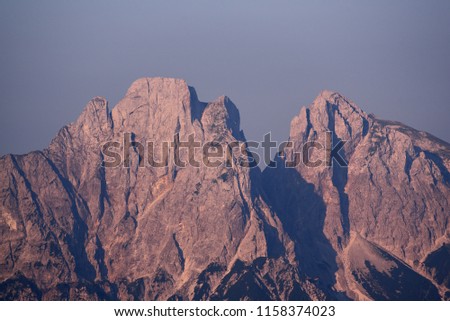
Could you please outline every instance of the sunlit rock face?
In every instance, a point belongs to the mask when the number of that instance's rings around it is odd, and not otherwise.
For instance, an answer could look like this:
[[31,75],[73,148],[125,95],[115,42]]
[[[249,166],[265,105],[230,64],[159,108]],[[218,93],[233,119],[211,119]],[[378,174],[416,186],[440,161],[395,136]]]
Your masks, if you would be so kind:
[[[315,276],[320,283],[319,287],[338,296],[343,295],[352,299],[437,299],[445,297],[449,287],[445,282],[450,272],[442,269],[450,263],[447,255],[441,255],[443,262],[427,267],[427,257],[443,245],[449,243],[450,188],[450,148],[448,144],[426,133],[418,131],[400,123],[381,120],[367,114],[351,101],[337,93],[324,90],[309,107],[303,107],[298,115],[291,121],[290,138],[294,148],[285,149],[286,159],[294,159],[295,152],[303,156],[302,146],[309,141],[317,141],[325,145],[326,133],[331,133],[334,146],[345,142],[338,153],[348,166],[342,166],[336,161],[332,161],[332,166],[308,166],[302,163],[294,168],[267,168],[263,173],[266,193],[273,208],[284,224],[287,232],[295,242],[300,265],[311,276]],[[316,148],[310,148],[309,159],[314,161],[324,159],[325,152]]]
[[[167,166],[149,166],[148,142],[154,142],[152,159],[165,163],[164,141],[174,148],[193,137],[202,144],[213,141],[227,147],[231,142],[246,143],[237,108],[228,97],[223,96],[210,103],[200,102],[195,91],[182,80],[165,78],[141,78],[132,84],[121,101],[111,111],[105,98],[97,97],[90,101],[76,121],[62,128],[47,149],[23,155],[6,155],[0,159],[0,298],[31,300],[109,300],[274,300],[335,299],[446,299],[449,283],[448,227],[450,149],[447,143],[398,123],[379,120],[365,113],[353,103],[337,93],[324,91],[292,121],[290,137],[293,146],[276,159],[278,167],[263,170],[241,165],[252,156],[231,149],[228,160],[219,166],[205,166],[202,148],[195,148],[193,155],[180,148],[179,160],[195,159],[199,166],[175,164],[173,152],[168,154]],[[311,167],[303,164],[290,168],[283,165],[284,161],[302,153],[302,146],[309,141],[325,142],[328,136],[334,145],[346,140],[339,154],[348,166],[328,162],[324,151],[312,148],[310,160],[324,159],[322,166]],[[104,166],[109,160],[102,148],[108,143],[116,144],[120,162],[112,166]]]

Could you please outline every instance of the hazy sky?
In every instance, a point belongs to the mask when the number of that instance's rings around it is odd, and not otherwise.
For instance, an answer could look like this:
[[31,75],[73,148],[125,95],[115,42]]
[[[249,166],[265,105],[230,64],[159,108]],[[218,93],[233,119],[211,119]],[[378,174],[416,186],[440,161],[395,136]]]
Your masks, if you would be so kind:
[[322,89],[336,90],[354,101],[367,112],[386,119],[398,120],[449,141],[450,99],[450,1],[186,1],[0,1],[0,154],[25,152],[44,148],[62,126],[76,119],[89,99],[98,95],[107,97],[111,107],[117,103],[133,80],[145,76],[162,76],[182,78],[196,88],[201,100],[208,101],[226,93],[241,111],[241,124],[248,139],[259,140],[270,130],[279,141],[288,137],[290,121],[302,105],[308,105]]

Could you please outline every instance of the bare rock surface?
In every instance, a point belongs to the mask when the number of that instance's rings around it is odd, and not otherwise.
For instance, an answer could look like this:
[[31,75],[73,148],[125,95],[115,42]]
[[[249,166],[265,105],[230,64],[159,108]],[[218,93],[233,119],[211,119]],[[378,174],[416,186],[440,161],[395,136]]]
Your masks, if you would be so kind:
[[[21,156],[9,155],[1,158],[1,247],[2,265],[0,277],[2,299],[120,299],[128,300],[207,299],[233,290],[227,287],[243,287],[227,275],[245,275],[246,285],[255,286],[267,275],[277,284],[277,271],[294,279],[280,285],[280,290],[265,285],[270,299],[320,295],[320,291],[300,280],[290,240],[285,236],[280,222],[261,197],[259,184],[254,184],[251,177],[260,175],[260,170],[236,166],[239,159],[234,154],[230,166],[210,167],[176,167],[171,160],[168,167],[157,168],[140,165],[136,146],[128,146],[131,156],[127,167],[107,168],[101,166],[103,159],[100,146],[109,141],[123,142],[124,133],[137,142],[155,141],[155,159],[162,160],[162,142],[172,142],[177,134],[180,141],[186,141],[192,133],[199,142],[214,141],[220,143],[245,142],[244,135],[239,126],[239,112],[229,98],[221,97],[210,103],[199,102],[195,91],[182,80],[162,78],[142,78],[133,83],[122,100],[110,112],[105,98],[97,97],[88,103],[81,115],[75,122],[61,129],[46,150]],[[248,294],[238,292],[229,298],[256,298],[260,293]],[[253,272],[254,261],[263,258],[265,267]],[[195,159],[201,161],[200,149],[196,149]],[[186,160],[188,155],[180,149],[180,158]]]
[[[346,141],[339,153],[349,166],[341,166],[334,160],[330,166],[311,167],[301,163],[294,168],[279,167],[265,169],[263,174],[268,201],[277,213],[296,245],[300,265],[310,275],[316,274],[323,290],[339,298],[342,294],[351,299],[435,299],[444,298],[448,290],[449,260],[445,245],[449,244],[450,190],[450,145],[426,133],[415,130],[401,123],[381,120],[364,112],[355,104],[338,93],[323,91],[309,107],[303,107],[291,124],[290,139],[295,147],[285,149],[286,159],[294,159],[295,152],[302,156],[302,146],[309,141],[316,141],[325,145],[326,132],[331,132],[334,146],[342,141]],[[316,148],[310,148],[309,161],[327,160],[325,152]],[[435,250],[440,252],[433,257]]]
[[[163,142],[187,142],[192,134],[200,143],[211,141],[225,145],[234,141],[245,143],[237,108],[228,97],[223,96],[210,103],[200,102],[195,91],[182,80],[166,78],[141,78],[132,84],[121,101],[111,111],[105,98],[96,97],[90,101],[76,121],[62,128],[46,149],[23,155],[7,155],[0,158],[0,300],[206,300],[437,299],[449,298],[449,245],[450,149],[448,144],[432,136],[396,122],[383,121],[365,113],[353,103],[337,93],[326,91],[292,120],[290,138],[295,147],[286,149],[284,157],[292,159],[294,153],[301,153],[302,144],[310,140],[325,141],[327,131],[331,132],[334,143],[346,140],[341,154],[349,166],[285,167],[261,169],[237,166],[250,159],[248,154],[233,151],[228,163],[218,167],[196,166],[178,166],[169,158],[168,166],[156,167],[148,166],[147,148],[143,160],[139,158],[140,145],[125,142],[155,143],[154,161],[164,161]],[[100,149],[107,142],[119,143],[121,156],[128,149],[131,158],[121,160],[125,166],[104,167],[105,158]],[[196,148],[193,155],[180,148],[180,159],[202,161],[201,148]],[[312,149],[311,159],[324,158],[320,151]],[[281,156],[275,160],[281,165]]]

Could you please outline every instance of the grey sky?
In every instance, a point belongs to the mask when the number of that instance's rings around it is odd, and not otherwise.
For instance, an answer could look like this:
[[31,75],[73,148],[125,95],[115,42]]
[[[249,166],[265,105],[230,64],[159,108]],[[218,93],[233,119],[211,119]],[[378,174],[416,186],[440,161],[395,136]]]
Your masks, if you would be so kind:
[[56,1],[8,1],[0,0],[0,154],[21,153],[44,148],[62,126],[76,119],[89,99],[98,95],[107,97],[112,107],[120,98],[133,80],[143,76],[164,76],[182,78],[196,88],[201,100],[208,101],[226,93],[240,109],[242,125],[248,139],[259,140],[269,130],[277,140],[287,139],[290,121],[302,105],[308,105],[322,89],[336,90],[354,101],[367,112],[386,119],[398,120],[449,141],[450,99],[450,1],[225,1]]

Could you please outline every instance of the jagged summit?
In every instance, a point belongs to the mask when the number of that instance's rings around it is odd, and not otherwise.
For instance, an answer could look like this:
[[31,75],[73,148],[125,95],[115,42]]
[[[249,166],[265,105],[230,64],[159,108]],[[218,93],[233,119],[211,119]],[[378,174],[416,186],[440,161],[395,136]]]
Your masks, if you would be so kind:
[[[397,122],[382,121],[368,115],[355,104],[337,93],[328,91],[320,94],[309,107],[303,107],[298,115],[291,121],[290,138],[295,148],[285,150],[286,159],[293,159],[295,154],[303,155],[302,147],[308,142],[315,141],[325,145],[327,132],[331,133],[334,144],[346,141],[339,153],[348,165],[310,167],[300,164],[294,169],[276,168],[266,168],[263,173],[266,192],[277,213],[284,213],[289,226],[302,226],[291,232],[299,242],[299,253],[307,253],[304,259],[310,261],[303,267],[311,273],[321,270],[321,279],[331,287],[356,299],[393,299],[417,297],[430,294],[430,298],[448,297],[447,288],[436,282],[427,271],[426,260],[440,245],[450,243],[448,224],[450,209],[450,174],[450,157],[448,145],[429,135]],[[309,151],[309,158],[323,160],[327,157],[323,150],[314,148]],[[417,287],[407,290],[396,286],[412,282]],[[386,266],[390,266],[390,276],[380,280]],[[366,266],[355,267],[355,261],[365,262]],[[336,263],[323,269],[323,261]],[[357,243],[353,242],[355,234],[361,237]],[[390,289],[384,288],[383,284],[395,285]],[[315,258],[315,253],[322,253],[323,257]],[[398,258],[407,264],[399,263]],[[447,263],[449,258],[442,259]]]
[[[290,139],[295,140],[324,140],[323,134],[328,131],[334,132],[341,140],[358,139],[366,134],[371,123],[371,118],[353,102],[336,92],[325,90],[320,93],[315,99],[312,104],[307,107],[302,107],[298,115],[292,119],[290,127]],[[298,139],[301,134],[302,138]]]
[[351,113],[355,112],[364,116],[364,117],[368,117],[367,116],[364,111],[356,104],[338,92],[334,91],[326,90],[322,90],[319,94],[314,100],[312,104],[308,107],[311,108],[320,109],[324,111],[331,109],[336,108],[345,113]]
[[[150,141],[156,144],[156,154],[161,161],[161,142],[173,142],[176,133],[183,142],[193,133],[199,142],[212,141],[226,143],[244,139],[239,123],[239,112],[230,99],[224,96],[209,103],[198,102],[196,91],[182,80],[162,78],[142,78],[133,83],[122,100],[109,113],[106,100],[95,98],[88,103],[78,120],[62,129],[44,152],[30,153],[19,159],[6,157],[0,160],[0,181],[2,252],[5,262],[0,271],[1,298],[44,299],[202,299],[235,297],[235,289],[244,286],[240,278],[258,286],[260,290],[239,294],[239,298],[292,299],[324,297],[322,292],[301,278],[295,265],[289,239],[284,236],[283,228],[261,196],[261,187],[250,179],[261,172],[236,165],[237,157],[231,157],[232,167],[176,166],[171,162],[164,167],[141,167],[137,155],[133,154],[126,166],[107,168],[101,166],[104,157],[100,147],[107,142],[122,142],[125,133],[130,133],[135,140],[143,143]],[[202,161],[201,149],[196,148],[194,159]],[[276,284],[281,274],[288,281]],[[277,254],[283,249],[284,257]]]
[[[131,156],[126,166],[104,167],[101,146],[107,142],[123,142],[125,132],[138,142],[156,142],[155,160],[163,160],[161,142],[172,142],[175,135],[185,142],[192,133],[199,142],[246,142],[240,126],[239,111],[226,95],[208,103],[199,101],[196,91],[183,80],[168,78],[141,78],[132,83],[122,100],[110,111],[105,97],[94,97],[86,106],[76,121],[62,128],[47,149],[19,156],[9,155],[0,158],[0,299],[35,299],[206,300],[210,299],[237,300],[371,299],[432,300],[449,299],[448,246],[450,242],[449,220],[450,206],[450,149],[448,144],[397,122],[382,121],[368,115],[347,98],[333,91],[323,91],[310,106],[304,107],[291,123],[290,136],[293,146],[285,151],[285,159],[293,159],[293,154],[304,155],[303,145],[314,140],[326,145],[327,132],[331,133],[334,144],[346,141],[339,153],[349,166],[306,166],[266,168],[263,172],[239,165],[236,155],[230,158],[231,166],[177,166],[172,161],[161,167],[141,166],[137,148],[130,147]],[[328,154],[317,147],[310,150],[311,159],[325,159]],[[193,159],[202,160],[201,149],[197,148]]]
[[[243,138],[240,128],[240,118],[238,110],[229,97],[221,96],[209,103],[201,102],[198,98],[195,88],[189,86],[184,79],[154,77],[156,78],[140,78],[132,83],[121,101],[109,112],[107,99],[100,97],[94,97],[86,106],[83,112],[75,123],[78,124],[83,123],[83,131],[104,126],[106,121],[111,128],[111,135],[116,135],[125,131],[129,131],[142,138],[153,138],[158,133],[166,139],[177,131],[184,135],[198,131],[195,126],[200,126],[206,109],[209,116],[214,116],[215,122],[221,122],[218,118],[222,117],[225,124],[225,130],[230,130],[237,139]],[[203,121],[209,122],[205,117]]]
[[338,92],[333,90],[323,89],[318,95],[315,100],[321,98],[327,101],[331,101],[335,99],[336,97],[345,98]]

